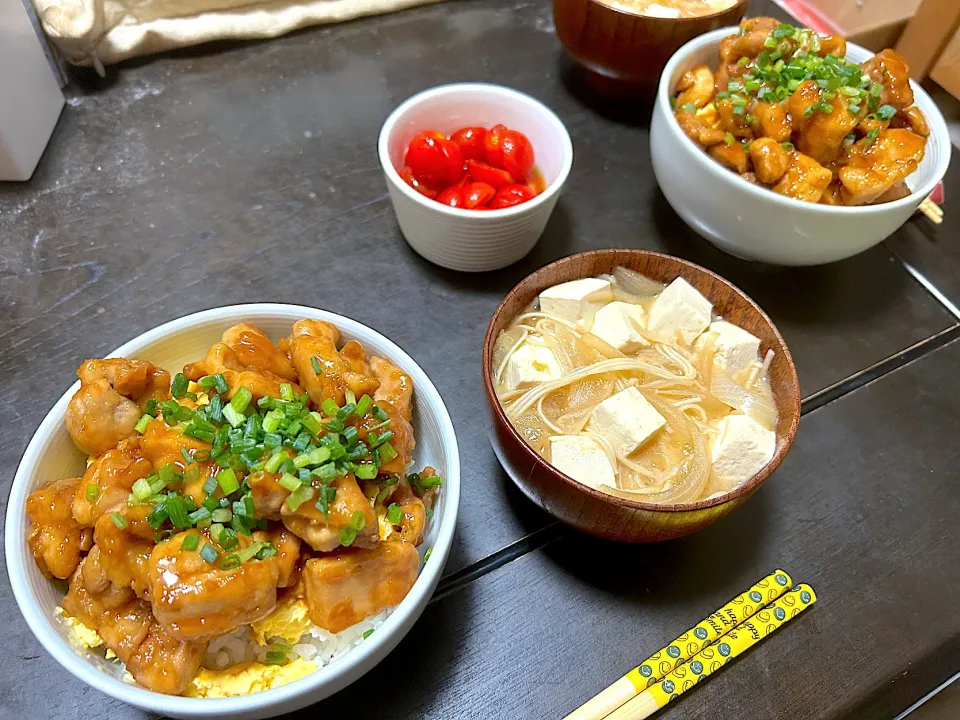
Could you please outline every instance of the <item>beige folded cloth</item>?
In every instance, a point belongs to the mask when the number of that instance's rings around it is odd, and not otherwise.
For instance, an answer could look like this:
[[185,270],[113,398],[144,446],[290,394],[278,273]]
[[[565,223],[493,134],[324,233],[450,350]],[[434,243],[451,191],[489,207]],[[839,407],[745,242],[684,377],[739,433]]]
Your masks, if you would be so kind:
[[109,64],[129,58],[193,45],[214,40],[271,38],[311,25],[345,21],[366,15],[380,14],[440,1],[436,0],[196,0],[33,0],[45,31],[70,62],[79,65]]

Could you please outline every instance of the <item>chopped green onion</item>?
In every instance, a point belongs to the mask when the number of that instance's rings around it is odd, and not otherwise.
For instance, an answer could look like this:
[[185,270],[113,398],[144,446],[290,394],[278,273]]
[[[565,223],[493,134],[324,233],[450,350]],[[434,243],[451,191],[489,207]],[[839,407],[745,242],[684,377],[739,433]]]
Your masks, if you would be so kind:
[[303,484],[297,477],[289,473],[285,473],[279,478],[278,483],[281,487],[291,492],[292,492],[300,488]]
[[373,401],[370,395],[364,394],[359,400],[356,405],[355,412],[356,415],[362,418],[367,414],[372,406]]
[[338,412],[339,412],[340,408],[334,400],[330,398],[326,398],[321,404],[321,408],[327,417],[335,417]]
[[363,632],[362,638],[364,639],[364,640],[368,638],[373,634],[375,629],[371,628]]
[[738,67],[745,67],[749,62],[749,58],[744,56],[744,57],[739,58],[736,63]]
[[92,503],[96,501],[98,497],[99,491],[97,484],[93,483],[88,483],[85,489],[85,498],[87,501]]
[[376,465],[373,463],[360,463],[355,472],[357,479],[370,480],[376,478],[378,470]]
[[424,556],[424,564],[426,564],[429,560],[432,553],[432,547],[428,548]]
[[877,117],[882,121],[886,122],[890,120],[895,116],[897,111],[893,106],[889,105],[882,105],[876,112]]
[[273,409],[266,414],[262,422],[262,427],[265,433],[275,433],[279,428],[281,423],[284,418],[282,411],[275,409]]
[[382,422],[388,420],[389,418],[388,414],[383,409],[376,405],[372,406],[372,413],[374,417]]
[[874,128],[869,131],[865,137],[865,146],[870,147],[874,142],[879,134],[880,130],[879,128]]
[[182,496],[174,494],[168,494],[164,503],[168,515],[174,526],[180,529],[189,527],[191,524],[185,502]]
[[181,549],[188,552],[196,550],[199,544],[200,536],[196,533],[189,533],[184,538],[181,545]]
[[387,508],[386,519],[392,525],[399,525],[403,517],[403,512],[401,507],[398,504],[394,503]]
[[379,452],[380,458],[383,463],[389,463],[399,455],[390,442],[386,442],[377,449]]
[[151,485],[149,481],[143,478],[142,478],[133,483],[132,490],[133,496],[137,502],[141,502],[152,494]]
[[267,651],[264,657],[264,664],[280,664],[284,661],[286,657],[285,653],[278,651]]
[[240,485],[235,473],[232,469],[228,468],[229,469],[222,470],[216,477],[217,482],[225,495],[229,495],[239,489]]
[[188,517],[192,523],[199,526],[202,523],[206,523],[212,520],[212,513],[207,507],[202,507],[190,513]]
[[350,524],[351,527],[358,532],[364,528],[366,523],[366,518],[365,513],[361,510],[357,510],[352,514]]
[[861,106],[857,104],[853,103],[848,103],[847,109],[851,114],[855,115],[860,112]]
[[110,514],[110,518],[117,528],[122,530],[126,528],[129,524],[128,520],[119,512],[114,512]]
[[200,552],[200,557],[209,564],[215,563],[219,555],[215,548],[210,544],[205,544]]
[[310,434],[314,436],[318,435],[321,429],[321,416],[317,413],[311,412],[301,418],[300,420],[304,427]]
[[140,434],[144,434],[147,427],[150,421],[154,419],[151,415],[146,413],[141,416],[135,427],[136,432]]
[[169,517],[165,503],[158,503],[154,508],[154,510],[147,516],[146,520],[149,526],[154,529],[159,529],[168,518]]
[[246,419],[244,415],[233,408],[232,405],[227,404],[223,409],[223,415],[232,427],[236,428],[243,424]]
[[347,405],[356,405],[356,397],[353,391],[348,388],[345,392],[345,401]]
[[432,519],[434,514],[434,510],[432,508],[428,507],[425,509],[425,513],[427,520]]
[[295,401],[295,395],[291,383],[282,383],[280,386],[280,390],[281,398],[286,401],[291,402]]
[[159,400],[152,398],[147,401],[145,409],[145,413],[155,418],[157,414],[159,407]]
[[203,491],[208,495],[214,493],[218,485],[217,482],[217,478],[214,476],[209,476],[202,487]]
[[211,518],[213,522],[220,523],[226,523],[231,521],[233,515],[230,509],[222,508],[218,508],[211,513]]
[[320,489],[320,496],[315,506],[319,510],[324,513],[325,519],[329,519],[329,510],[330,504],[334,501],[336,494],[336,488],[332,485],[323,485]]
[[220,569],[226,571],[233,570],[240,567],[241,563],[240,557],[237,554],[234,553],[223,556],[220,560],[219,565]]
[[174,463],[169,463],[162,467],[158,472],[160,480],[166,485],[180,480],[182,477],[179,471],[179,467]]
[[246,387],[241,386],[236,391],[233,397],[229,402],[229,406],[239,413],[243,413],[245,411],[252,399],[252,392]]
[[764,44],[763,42],[764,47],[772,49],[772,48],[776,47],[776,41],[771,35],[765,39]]
[[264,467],[264,470],[269,473],[276,473],[280,467],[288,458],[287,452],[281,451],[277,451],[268,459]]
[[777,40],[792,37],[796,34],[797,28],[787,24],[781,24],[771,32],[771,36]]
[[224,550],[229,552],[237,549],[239,542],[235,531],[230,528],[224,528],[221,532],[218,542]]
[[735,115],[744,115],[745,113],[745,107],[743,106],[736,106],[732,109],[732,113]]
[[312,499],[315,490],[309,485],[302,485],[302,484],[290,494],[285,501],[288,508],[292,511],[296,511],[300,505]]
[[262,543],[263,547],[257,552],[257,560],[263,560],[278,554],[277,548],[272,543],[266,542],[268,543]]
[[344,526],[339,533],[339,543],[345,547],[350,547],[356,538],[357,532],[352,526]]
[[792,152],[795,148],[792,142],[784,142],[780,144],[782,145],[781,146],[784,150],[788,152]]
[[311,356],[310,360],[312,368],[316,375],[322,374],[322,368],[318,359],[317,356]]
[[175,398],[182,398],[187,391],[189,382],[186,376],[182,373],[177,373],[174,378],[171,384],[171,395]]

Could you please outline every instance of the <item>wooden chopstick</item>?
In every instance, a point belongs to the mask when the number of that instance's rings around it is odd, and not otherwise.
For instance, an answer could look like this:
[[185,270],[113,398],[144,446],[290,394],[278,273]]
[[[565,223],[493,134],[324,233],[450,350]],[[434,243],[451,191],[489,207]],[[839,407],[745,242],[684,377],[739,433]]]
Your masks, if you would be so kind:
[[781,597],[792,584],[791,578],[783,570],[776,570],[676,639],[568,715],[564,720],[600,720],[660,680],[674,669],[721,637],[758,611],[765,605]]
[[607,716],[604,720],[644,720],[680,695],[722,668],[726,664],[749,649],[816,602],[816,596],[811,587],[805,584],[801,584],[731,630],[724,636],[695,655],[688,661],[679,665],[660,680]]
[[944,215],[943,209],[932,200],[930,196],[922,201],[917,209],[935,224],[942,224]]

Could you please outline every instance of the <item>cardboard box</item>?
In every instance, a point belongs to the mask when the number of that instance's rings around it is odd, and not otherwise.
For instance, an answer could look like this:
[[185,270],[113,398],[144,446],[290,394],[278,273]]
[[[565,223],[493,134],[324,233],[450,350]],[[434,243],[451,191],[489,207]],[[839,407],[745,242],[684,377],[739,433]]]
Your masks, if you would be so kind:
[[796,18],[799,22],[823,34],[838,34],[855,43],[875,51],[894,46],[907,23],[919,7],[921,0],[841,0],[775,0],[775,2]]

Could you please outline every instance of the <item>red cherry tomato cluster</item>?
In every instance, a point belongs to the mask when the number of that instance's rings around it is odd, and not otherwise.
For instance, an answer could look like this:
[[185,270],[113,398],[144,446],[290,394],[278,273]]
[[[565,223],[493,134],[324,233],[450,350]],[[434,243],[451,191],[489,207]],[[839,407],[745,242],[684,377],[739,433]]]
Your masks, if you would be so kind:
[[439,131],[430,130],[419,133],[408,146],[400,176],[412,187],[425,196],[451,207],[480,210],[500,209],[515,206],[531,199],[543,191],[543,181],[534,165],[534,150],[526,135],[498,124],[489,129],[481,127],[466,127],[456,131],[449,138]]

